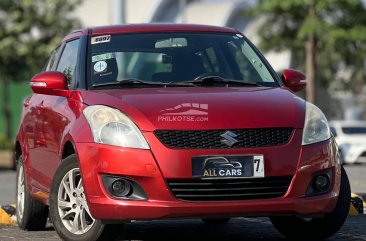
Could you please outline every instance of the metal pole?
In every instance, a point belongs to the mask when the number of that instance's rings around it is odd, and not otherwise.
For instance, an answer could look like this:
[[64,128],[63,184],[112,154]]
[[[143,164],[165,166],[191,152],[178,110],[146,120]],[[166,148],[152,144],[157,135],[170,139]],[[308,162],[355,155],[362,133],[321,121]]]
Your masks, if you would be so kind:
[[186,18],[185,9],[187,4],[187,0],[179,0],[179,10],[181,18],[181,23],[185,23],[186,22]]
[[113,23],[116,24],[124,24],[126,20],[125,15],[126,11],[125,6],[126,8],[125,0],[114,0],[113,8],[114,6],[113,13]]
[[[126,13],[126,5],[125,0],[114,0],[113,8],[114,13],[113,18],[113,23],[116,24],[125,24],[126,22],[126,17],[125,19]],[[127,63],[126,57],[125,53],[121,52],[119,52],[116,57],[118,69],[118,73],[117,80],[121,80],[127,77],[126,75]]]

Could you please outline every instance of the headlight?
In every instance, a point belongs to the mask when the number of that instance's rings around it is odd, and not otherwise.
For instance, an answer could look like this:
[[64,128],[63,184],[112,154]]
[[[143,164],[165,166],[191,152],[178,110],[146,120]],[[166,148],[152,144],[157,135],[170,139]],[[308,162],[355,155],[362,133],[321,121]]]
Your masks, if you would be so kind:
[[302,140],[302,145],[306,145],[315,143],[320,142],[326,140],[330,138],[330,130],[326,117],[318,107],[308,102],[306,102],[306,114]]
[[105,106],[100,105],[88,106],[90,107],[85,108],[83,112],[89,124],[92,131],[93,136],[96,143],[100,143],[124,147],[144,149],[150,149],[149,146],[138,127],[131,121],[131,119],[121,112],[119,110]]

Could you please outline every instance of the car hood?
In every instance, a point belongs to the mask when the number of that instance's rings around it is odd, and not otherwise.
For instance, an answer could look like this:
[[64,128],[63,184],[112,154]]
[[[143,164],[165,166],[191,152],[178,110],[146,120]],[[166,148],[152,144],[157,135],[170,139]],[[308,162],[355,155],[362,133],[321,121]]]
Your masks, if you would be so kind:
[[296,96],[287,89],[262,87],[173,87],[169,88],[144,88],[85,91],[84,99],[84,103],[88,105],[106,105],[119,109],[130,117],[139,127],[142,131],[152,131],[158,129],[185,129],[189,130],[204,129],[226,129],[249,128],[289,127],[298,128],[303,128],[305,115],[305,101]]

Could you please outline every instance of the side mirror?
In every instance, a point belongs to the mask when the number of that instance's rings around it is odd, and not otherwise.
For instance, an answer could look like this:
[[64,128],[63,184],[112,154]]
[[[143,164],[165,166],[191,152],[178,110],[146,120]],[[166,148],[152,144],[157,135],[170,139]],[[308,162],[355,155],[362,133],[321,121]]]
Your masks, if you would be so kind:
[[306,77],[302,72],[295,70],[289,69],[285,69],[283,72],[282,77],[282,81],[283,81],[285,86],[289,88],[291,90],[295,92],[302,90],[306,87]]
[[44,72],[36,75],[31,79],[30,85],[34,93],[59,96],[70,97],[70,92],[68,89],[67,81],[66,77],[63,73],[55,71],[47,71],[49,72]]

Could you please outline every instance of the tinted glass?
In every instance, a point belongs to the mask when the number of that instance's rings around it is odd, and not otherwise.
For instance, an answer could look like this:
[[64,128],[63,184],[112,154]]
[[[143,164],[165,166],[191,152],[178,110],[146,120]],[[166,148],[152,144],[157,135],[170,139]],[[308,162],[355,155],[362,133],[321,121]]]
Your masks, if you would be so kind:
[[259,83],[268,86],[279,86],[270,71],[268,67],[257,53],[245,39],[242,35],[238,34],[204,33],[176,33],[149,33],[95,36],[91,40],[91,49],[92,53],[89,62],[92,84],[107,83],[131,78],[157,82],[176,82],[196,79],[206,75],[217,75],[226,79],[240,80],[244,82]]
[[348,135],[357,134],[366,134],[366,127],[343,127],[342,130],[345,134],[350,134]]
[[59,55],[59,50],[60,48],[59,47],[57,48],[53,51],[46,64],[43,70],[46,71],[54,70],[55,68],[56,63]]
[[57,67],[57,71],[63,72],[66,76],[69,84],[75,79],[74,75],[77,63],[78,50],[79,46],[79,39],[75,40],[74,40],[67,43],[63,51],[59,62]]

